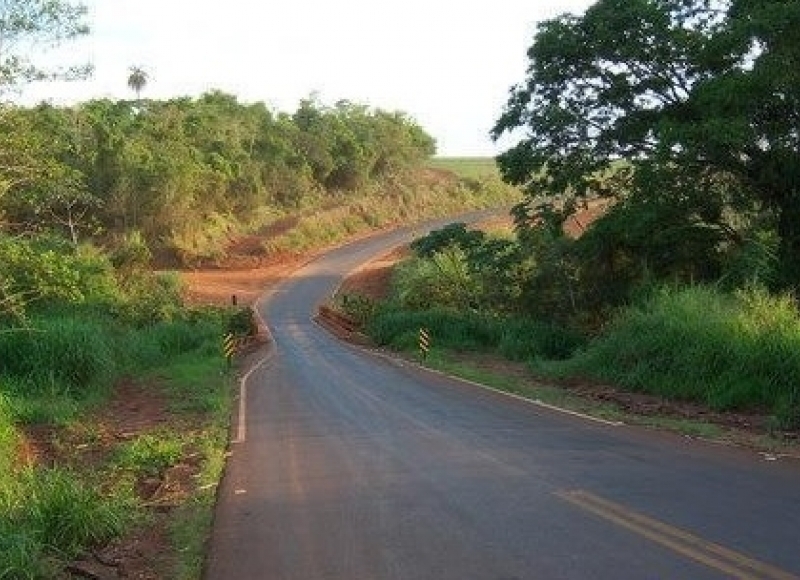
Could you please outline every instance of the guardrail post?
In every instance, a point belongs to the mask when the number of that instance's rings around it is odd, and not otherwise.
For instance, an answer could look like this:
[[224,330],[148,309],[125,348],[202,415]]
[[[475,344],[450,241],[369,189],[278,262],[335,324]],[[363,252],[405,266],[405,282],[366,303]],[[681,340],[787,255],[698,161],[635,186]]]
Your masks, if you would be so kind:
[[232,362],[232,358],[235,353],[236,349],[236,342],[233,334],[229,332],[224,336],[223,341],[223,354],[226,359],[228,367],[230,367]]
[[430,347],[430,334],[428,330],[424,328],[420,328],[419,333],[419,345],[420,355],[423,361],[427,358]]

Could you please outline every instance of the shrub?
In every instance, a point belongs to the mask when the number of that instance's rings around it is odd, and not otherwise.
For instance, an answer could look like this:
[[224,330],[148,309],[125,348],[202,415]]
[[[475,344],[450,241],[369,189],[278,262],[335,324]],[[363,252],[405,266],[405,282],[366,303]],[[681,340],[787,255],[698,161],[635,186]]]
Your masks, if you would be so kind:
[[237,336],[253,336],[257,334],[258,330],[254,317],[254,313],[250,307],[242,307],[233,311],[229,316],[228,320],[227,331]]
[[396,300],[405,308],[412,310],[421,310],[439,307],[445,308],[468,309],[475,306],[480,296],[480,288],[478,282],[469,270],[464,252],[456,247],[449,247],[428,258],[419,258],[406,261],[396,269],[393,284],[393,290]]
[[343,294],[339,299],[339,305],[343,312],[349,316],[354,320],[363,326],[374,316],[377,310],[377,305],[376,301],[368,297],[355,294]]
[[67,303],[109,302],[115,298],[116,286],[110,262],[100,253],[89,246],[81,247],[77,251],[63,239],[43,236],[30,239],[16,238],[0,235],[0,270],[3,274],[3,295],[20,295],[31,301],[60,304]]
[[124,287],[122,299],[114,305],[113,312],[123,319],[136,325],[147,325],[157,321],[171,320],[183,310],[182,283],[180,276],[175,272],[162,272],[154,273],[146,271],[137,270],[128,274],[124,279]]
[[411,248],[417,256],[430,258],[435,254],[453,246],[457,247],[466,253],[483,243],[486,234],[478,230],[467,230],[466,224],[462,222],[458,222],[447,225],[443,228],[432,231],[426,235],[411,242]]

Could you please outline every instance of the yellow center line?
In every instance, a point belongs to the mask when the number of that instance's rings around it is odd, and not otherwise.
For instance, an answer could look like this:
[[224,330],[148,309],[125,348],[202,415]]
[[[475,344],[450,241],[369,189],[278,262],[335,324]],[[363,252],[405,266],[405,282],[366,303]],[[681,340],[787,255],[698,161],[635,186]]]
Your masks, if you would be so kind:
[[680,554],[733,577],[745,580],[800,580],[798,576],[711,542],[685,531],[633,511],[625,507],[582,490],[560,491],[555,494],[566,501],[649,539]]

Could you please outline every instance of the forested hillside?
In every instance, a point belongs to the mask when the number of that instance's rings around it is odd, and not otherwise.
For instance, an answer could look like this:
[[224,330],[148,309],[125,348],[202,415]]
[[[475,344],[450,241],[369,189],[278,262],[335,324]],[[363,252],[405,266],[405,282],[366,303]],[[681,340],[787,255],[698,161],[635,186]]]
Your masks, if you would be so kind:
[[214,92],[195,98],[178,98],[165,101],[121,101],[97,100],[62,109],[45,104],[33,108],[5,107],[0,115],[0,150],[4,167],[0,203],[3,232],[16,234],[57,233],[76,245],[90,238],[110,247],[126,236],[136,235],[153,251],[167,251],[184,263],[220,254],[232,234],[252,230],[287,212],[401,178],[435,152],[434,141],[422,128],[402,113],[382,111],[343,101],[329,108],[311,99],[302,101],[294,113],[275,113],[262,104],[242,104],[232,95]]

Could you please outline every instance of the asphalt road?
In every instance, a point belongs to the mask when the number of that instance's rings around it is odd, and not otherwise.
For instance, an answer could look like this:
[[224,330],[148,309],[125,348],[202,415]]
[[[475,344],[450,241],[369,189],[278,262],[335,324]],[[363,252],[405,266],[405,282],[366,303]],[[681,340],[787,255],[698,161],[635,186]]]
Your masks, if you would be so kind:
[[276,343],[262,364],[245,381],[246,393],[218,503],[206,571],[207,580],[386,580],[639,579],[800,578],[800,465],[791,459],[767,460],[759,454],[631,427],[608,425],[541,408],[368,353],[337,341],[309,320],[314,306],[332,292],[341,276],[357,264],[405,238],[401,232],[341,249],[309,265],[259,304]]

